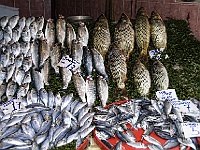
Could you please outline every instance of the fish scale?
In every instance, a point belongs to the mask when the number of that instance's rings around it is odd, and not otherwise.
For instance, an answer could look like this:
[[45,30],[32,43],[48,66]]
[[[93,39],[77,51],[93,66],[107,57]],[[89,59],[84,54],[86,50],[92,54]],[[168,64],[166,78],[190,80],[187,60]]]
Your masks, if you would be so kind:
[[132,51],[133,51],[134,47],[134,37],[135,39],[134,35],[134,33],[135,35],[134,30],[132,26],[132,22],[131,24],[130,20],[126,14],[122,13],[121,16],[121,17],[117,24],[115,28],[114,35],[114,43],[116,43],[122,51],[124,55],[127,58],[125,59],[129,59],[129,56]]

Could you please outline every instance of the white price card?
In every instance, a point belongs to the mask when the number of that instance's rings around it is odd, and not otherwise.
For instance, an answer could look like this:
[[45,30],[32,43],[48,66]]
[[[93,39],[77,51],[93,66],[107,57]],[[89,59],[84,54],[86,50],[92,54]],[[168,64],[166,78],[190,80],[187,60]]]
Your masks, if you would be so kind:
[[178,98],[176,94],[175,89],[170,89],[166,90],[158,91],[157,90],[156,95],[159,100],[165,101],[167,99],[171,101],[178,100]]
[[160,59],[161,57],[161,51],[157,49],[153,50],[149,50],[149,55],[151,59],[153,58]]
[[184,135],[186,138],[193,137],[200,137],[200,123],[192,122],[189,122],[185,123],[181,123],[181,125],[183,129]]
[[184,113],[185,114],[192,112],[198,112],[199,110],[194,103],[191,102],[193,101],[187,100],[173,100],[175,101],[171,101],[171,103],[174,107],[176,109],[180,112]]
[[78,67],[80,67],[81,64],[72,58],[68,56],[70,55],[66,55],[65,57],[64,55],[58,64],[58,66],[67,68],[68,69],[71,71],[75,71]]
[[21,109],[24,109],[25,107],[23,104],[22,100],[20,99],[16,99],[14,98],[2,104],[0,104],[0,109],[3,110],[4,114],[8,114]]

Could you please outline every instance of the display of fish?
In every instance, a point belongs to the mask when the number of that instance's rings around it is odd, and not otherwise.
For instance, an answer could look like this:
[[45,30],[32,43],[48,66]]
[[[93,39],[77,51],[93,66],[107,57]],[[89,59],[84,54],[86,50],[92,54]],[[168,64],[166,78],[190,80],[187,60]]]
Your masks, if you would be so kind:
[[79,22],[78,32],[77,35],[77,39],[81,41],[83,44],[83,46],[87,46],[88,44],[89,37],[89,33],[85,23],[83,22]]
[[134,41],[135,35],[133,27],[131,22],[128,16],[124,13],[122,13],[120,18],[115,28],[114,33],[114,38],[113,36],[114,43],[116,43],[121,50],[122,50],[123,54],[126,58],[128,61],[131,52],[133,51],[134,47]]
[[151,37],[154,47],[162,52],[166,47],[167,45],[167,34],[165,25],[161,17],[157,11],[153,11],[151,12],[150,23],[150,33]]
[[151,72],[152,82],[154,85],[156,90],[159,91],[163,90],[167,90],[169,85],[169,80],[168,73],[165,67],[161,62],[160,60],[154,59],[153,58],[151,65],[152,63],[151,68]]
[[99,51],[105,61],[105,58],[107,54],[109,47],[111,43],[111,39],[110,32],[109,28],[108,21],[104,14],[101,14],[98,18],[95,23],[95,26],[93,30],[93,47],[98,51]]
[[116,46],[118,45],[113,44],[111,47],[111,48],[109,52],[108,58],[109,62],[109,66],[112,77],[116,82],[117,84],[117,88],[124,90],[124,94],[126,94],[125,81],[126,83],[127,77],[127,69],[126,58],[123,54],[122,50],[118,47]]
[[139,57],[142,63],[147,63],[148,57],[148,50],[150,39],[150,26],[148,18],[149,20],[149,18],[144,7],[142,7],[138,9],[136,17],[135,30],[136,43],[138,48],[139,48],[140,53]]
[[147,96],[149,94],[149,90],[151,86],[151,80],[149,71],[147,69],[143,63],[142,63],[139,59],[135,61],[133,68],[133,72],[134,84],[136,87],[137,92],[141,95],[139,96]]
[[59,17],[56,21],[56,37],[59,43],[61,43],[61,47],[64,48],[65,47],[64,43],[66,34],[66,24],[65,17],[61,15],[59,15]]

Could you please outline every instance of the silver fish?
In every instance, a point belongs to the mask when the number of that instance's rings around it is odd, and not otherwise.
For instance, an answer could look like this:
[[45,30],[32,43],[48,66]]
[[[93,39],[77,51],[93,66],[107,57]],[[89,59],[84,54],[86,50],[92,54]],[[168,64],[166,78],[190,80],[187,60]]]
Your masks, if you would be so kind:
[[72,40],[71,53],[72,58],[75,60],[81,65],[83,54],[83,48],[82,50],[83,45],[82,42],[81,42],[77,40]]
[[8,16],[2,16],[0,19],[0,25],[2,28],[3,29],[4,29],[8,22],[9,18]]
[[102,76],[98,76],[97,81],[97,90],[99,98],[103,107],[105,107],[108,99],[108,84],[106,80]]
[[9,49],[4,50],[6,51],[2,51],[0,57],[1,55],[0,59],[2,68],[3,67],[6,67],[8,63],[10,55],[10,53]]
[[38,31],[38,27],[36,21],[33,21],[30,25],[29,27],[30,31],[30,33],[32,40],[35,40],[36,39],[36,35]]
[[7,72],[6,75],[6,82],[10,81],[8,80],[11,79],[14,73],[15,69],[15,64],[9,64],[11,65],[7,66],[6,71]]
[[30,57],[24,57],[24,59],[22,63],[22,66],[25,72],[29,71],[29,70],[32,66],[32,56],[28,56]]
[[4,36],[3,33],[4,35],[4,30],[0,28],[0,39],[1,41],[4,37]]
[[8,26],[10,26],[12,30],[15,26],[16,26],[20,17],[17,15],[13,15],[15,16],[10,17],[8,21]]
[[23,68],[21,67],[17,68],[16,68],[14,76],[14,81],[16,81],[16,83],[20,86],[24,78],[25,74],[25,72]]
[[24,79],[23,78],[22,84],[26,83],[30,83],[32,81],[31,76],[30,70],[29,70],[25,72]]
[[0,67],[0,85],[3,83],[6,78],[6,74],[7,74],[6,68],[2,67]]
[[7,85],[7,84],[8,83],[4,82],[0,85],[0,103],[1,101],[1,97],[6,93]]
[[64,44],[66,33],[66,24],[65,17],[61,15],[59,15],[59,17],[56,22],[56,37],[59,43],[61,43],[61,47],[64,48],[65,47]]
[[24,54],[25,58],[26,57],[28,52],[30,48],[30,44],[31,46],[30,42],[20,42],[20,49],[21,49],[20,53]]
[[53,67],[56,74],[57,75],[61,74],[59,72],[59,68],[57,64],[58,64],[61,58],[61,53],[60,46],[58,44],[54,44],[51,49],[50,51],[50,55],[51,65]]
[[62,83],[62,89],[65,89],[63,90],[67,89],[72,77],[72,73],[69,69],[62,67],[61,69]]
[[17,91],[17,98],[19,98],[19,99],[26,96],[28,92],[29,88],[29,83],[25,83],[21,85]]
[[14,61],[16,69],[19,69],[17,68],[22,67],[22,63],[24,59],[24,55],[23,54],[19,54],[15,59],[15,63]]
[[38,58],[39,52],[39,44],[35,41],[34,41],[30,43],[30,48],[31,52],[32,56],[31,54],[32,58],[33,64],[32,64],[34,68],[39,68],[39,56]]
[[96,99],[96,87],[95,82],[92,76],[88,77],[87,76],[86,83],[86,96],[87,98],[86,99],[89,107],[93,107],[94,103]]
[[31,37],[31,33],[30,32],[29,27],[25,26],[22,31],[21,36],[23,41],[26,42],[30,42]]
[[65,39],[68,50],[71,51],[72,44],[72,40],[76,39],[76,34],[73,27],[70,23],[66,23],[66,35]]
[[16,58],[20,53],[20,43],[18,42],[16,42],[12,44],[11,47],[11,51],[15,56]]
[[93,67],[92,57],[92,53],[90,49],[87,48],[89,47],[83,46],[83,64],[86,71],[86,76],[88,76],[92,75]]
[[42,73],[33,69],[32,70],[32,76],[34,85],[37,92],[40,92],[38,91],[42,88],[44,88],[44,79],[43,74],[40,74]]
[[39,17],[35,20],[37,25],[37,30],[40,31],[38,30],[43,30],[44,24],[44,18],[45,17],[41,16]]
[[21,33],[20,29],[16,28],[13,28],[12,31],[12,40],[15,42],[19,41],[20,37],[21,37]]
[[42,69],[41,70],[42,75],[43,73],[44,79],[44,83],[45,85],[49,85],[49,79],[50,65],[50,59],[47,59],[44,63],[44,65]]
[[77,32],[77,37],[83,44],[83,46],[87,46],[88,45],[89,33],[85,23],[83,22],[79,22],[78,33]]
[[44,89],[46,88],[41,88],[39,91],[39,97],[41,102],[46,106],[48,105],[48,92]]
[[25,27],[26,23],[25,25],[26,21],[26,17],[23,17],[19,18],[17,25],[19,26],[21,31],[23,31],[21,30]]
[[40,40],[40,44],[39,51],[40,58],[39,63],[39,67],[42,68],[45,62],[48,58],[49,56],[50,50],[48,46],[47,41],[46,39],[42,39],[44,40]]
[[55,44],[55,27],[54,20],[50,18],[47,20],[47,23],[45,29],[45,37],[47,40],[47,42],[50,48],[51,47]]
[[6,95],[6,96],[8,100],[12,99],[14,95],[17,90],[17,83],[13,81],[11,81],[7,84]]

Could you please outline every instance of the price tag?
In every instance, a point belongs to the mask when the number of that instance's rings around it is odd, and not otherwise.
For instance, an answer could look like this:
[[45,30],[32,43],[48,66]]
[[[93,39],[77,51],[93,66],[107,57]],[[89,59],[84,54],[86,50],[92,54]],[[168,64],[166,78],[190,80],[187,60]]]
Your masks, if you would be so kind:
[[70,55],[66,55],[65,57],[64,55],[58,64],[58,66],[67,68],[68,69],[71,71],[75,71],[78,67],[80,67],[81,64],[72,58],[68,56]]
[[161,51],[157,49],[153,50],[151,50],[149,51],[149,55],[151,59],[153,58],[160,59],[161,57]]
[[192,122],[188,122],[186,123],[181,123],[183,129],[184,135],[186,138],[195,137],[200,137],[200,123]]
[[171,101],[178,100],[178,98],[176,94],[175,89],[169,89],[167,90],[158,91],[157,90],[156,95],[159,100],[166,101],[164,100],[169,99]]
[[26,108],[25,107],[23,104],[22,100],[20,99],[14,99],[16,98],[12,99],[2,104],[0,104],[0,109],[3,110],[4,114],[8,114],[15,111],[22,109]]
[[171,101],[171,102],[175,109],[176,109],[180,112],[184,113],[185,114],[192,112],[198,112],[199,110],[194,103],[193,103],[189,100],[173,100],[175,101]]

